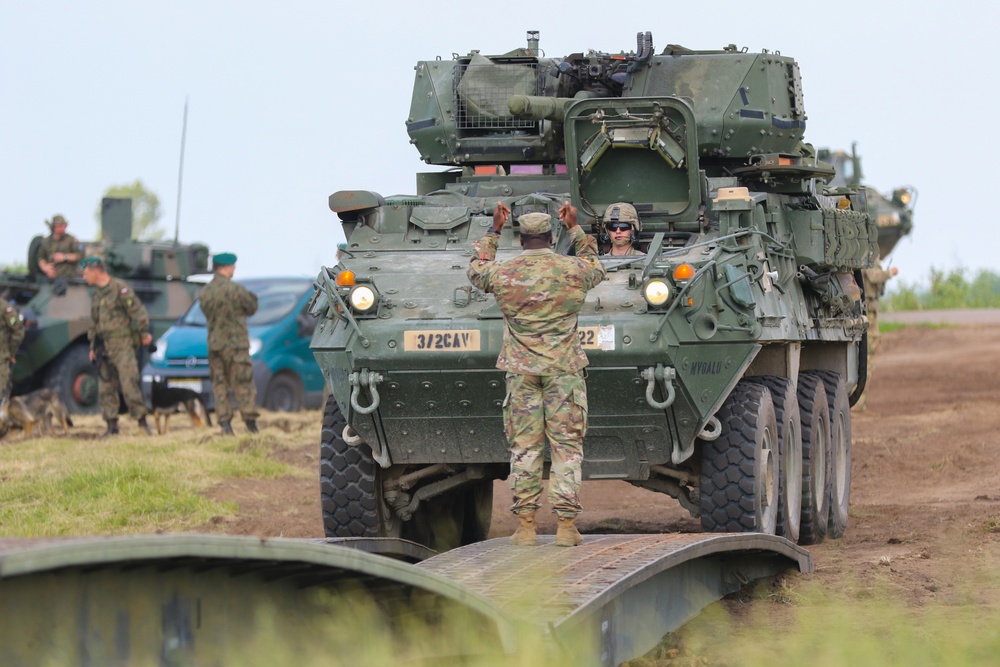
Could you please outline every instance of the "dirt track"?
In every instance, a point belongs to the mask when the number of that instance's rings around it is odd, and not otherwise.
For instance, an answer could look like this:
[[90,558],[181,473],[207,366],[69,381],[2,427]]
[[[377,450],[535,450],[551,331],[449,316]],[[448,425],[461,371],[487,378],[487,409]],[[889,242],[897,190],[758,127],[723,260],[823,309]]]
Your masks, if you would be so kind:
[[[820,583],[831,588],[856,587],[888,571],[893,583],[911,603],[919,605],[932,597],[946,601],[963,588],[964,562],[1000,561],[1000,372],[1000,324],[936,328],[913,327],[884,335],[866,410],[853,415],[854,456],[850,524],[846,538],[812,547]],[[312,413],[317,420],[316,439],[284,452],[282,458],[309,473],[303,478],[231,484],[213,491],[212,497],[239,502],[242,512],[203,527],[205,531],[265,536],[314,537],[322,535],[317,477],[319,413]],[[671,499],[618,482],[585,482],[582,499],[586,510],[580,521],[583,532],[656,532],[696,530],[698,524]],[[493,536],[509,535],[514,524],[506,509],[510,500],[503,482],[497,482]],[[554,520],[547,515],[542,530],[554,533]]]

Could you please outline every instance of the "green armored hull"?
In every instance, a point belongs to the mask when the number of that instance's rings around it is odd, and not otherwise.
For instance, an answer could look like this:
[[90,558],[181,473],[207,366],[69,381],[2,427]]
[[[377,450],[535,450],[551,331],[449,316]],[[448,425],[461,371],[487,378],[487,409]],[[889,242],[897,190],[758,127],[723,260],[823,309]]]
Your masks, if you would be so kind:
[[[495,363],[504,336],[502,315],[491,297],[470,286],[465,271],[499,201],[511,207],[514,222],[502,231],[497,260],[519,253],[517,217],[530,212],[556,213],[565,200],[577,206],[584,231],[601,236],[604,210],[615,201],[633,204],[643,224],[638,242],[646,255],[627,258],[602,256],[609,277],[589,293],[579,318],[579,338],[588,356],[589,431],[585,442],[585,479],[620,479],[674,497],[711,531],[763,531],[811,544],[846,530],[850,477],[850,400],[863,390],[866,327],[859,272],[874,265],[878,251],[876,226],[856,188],[825,186],[835,173],[804,141],[805,114],[797,63],[785,56],[736,50],[694,51],[674,46],[654,55],[651,34],[640,33],[636,52],[540,58],[536,33],[529,33],[528,47],[497,56],[470,56],[419,62],[407,130],[425,162],[454,168],[417,177],[417,195],[385,197],[370,191],[339,191],[329,197],[348,238],[336,264],[320,271],[312,311],[320,317],[311,346],[332,390],[324,418],[321,477],[324,522],[328,536],[402,535],[440,549],[484,538],[489,529],[492,481],[507,476],[509,461],[501,414],[506,385]],[[556,228],[556,252],[570,252],[569,234]]]

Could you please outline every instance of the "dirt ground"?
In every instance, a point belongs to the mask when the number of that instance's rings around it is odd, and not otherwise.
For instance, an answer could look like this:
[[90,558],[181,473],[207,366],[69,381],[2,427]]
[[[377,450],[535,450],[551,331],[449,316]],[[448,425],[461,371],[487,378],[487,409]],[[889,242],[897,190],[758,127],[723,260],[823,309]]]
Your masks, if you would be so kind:
[[[854,586],[887,568],[895,585],[912,605],[959,594],[965,570],[960,563],[1000,557],[1000,350],[1000,323],[969,322],[958,316],[959,325],[942,328],[912,327],[884,334],[865,411],[853,413],[853,478],[849,529],[844,539],[809,547],[816,563],[816,577],[824,587]],[[315,419],[315,436],[282,452],[282,459],[307,473],[302,478],[230,483],[211,492],[213,498],[237,502],[241,509],[237,516],[221,518],[202,528],[205,532],[290,537],[322,537],[317,470],[320,415],[315,412],[296,415],[293,419]],[[582,497],[585,510],[579,521],[583,533],[693,531],[699,524],[669,498],[619,482],[584,482]],[[515,525],[507,510],[509,495],[504,482],[496,482],[493,536],[510,535]],[[541,532],[554,532],[554,517],[544,516]]]

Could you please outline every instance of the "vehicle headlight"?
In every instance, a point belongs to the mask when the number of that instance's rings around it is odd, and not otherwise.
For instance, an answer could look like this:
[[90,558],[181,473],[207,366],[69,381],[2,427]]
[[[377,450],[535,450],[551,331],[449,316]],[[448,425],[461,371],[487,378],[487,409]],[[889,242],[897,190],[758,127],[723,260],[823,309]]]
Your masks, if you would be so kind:
[[262,346],[262,340],[259,338],[251,338],[249,341],[249,355],[253,356],[261,350]]
[[162,336],[156,343],[156,350],[150,354],[150,359],[152,362],[161,363],[165,360],[167,348],[167,341]]
[[663,280],[651,280],[645,286],[643,290],[644,297],[649,304],[653,306],[661,306],[669,300],[670,296],[670,288]]
[[375,305],[376,297],[374,290],[366,285],[358,285],[350,292],[349,301],[353,308],[361,312],[365,312],[369,310]]

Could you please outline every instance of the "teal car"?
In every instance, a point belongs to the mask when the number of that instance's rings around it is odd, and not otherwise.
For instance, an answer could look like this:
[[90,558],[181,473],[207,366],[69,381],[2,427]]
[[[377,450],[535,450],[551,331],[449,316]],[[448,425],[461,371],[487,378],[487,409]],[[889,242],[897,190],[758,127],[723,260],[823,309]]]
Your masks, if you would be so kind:
[[[320,407],[324,396],[324,379],[308,345],[317,321],[306,312],[306,306],[312,294],[313,280],[308,278],[261,278],[238,281],[258,296],[258,311],[247,320],[258,405],[270,410],[289,411]],[[185,314],[156,342],[156,349],[141,372],[141,384],[146,403],[150,404],[154,386],[189,388],[201,394],[210,410],[214,408],[214,398],[209,374],[207,346],[207,324],[199,302],[195,301]]]

